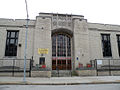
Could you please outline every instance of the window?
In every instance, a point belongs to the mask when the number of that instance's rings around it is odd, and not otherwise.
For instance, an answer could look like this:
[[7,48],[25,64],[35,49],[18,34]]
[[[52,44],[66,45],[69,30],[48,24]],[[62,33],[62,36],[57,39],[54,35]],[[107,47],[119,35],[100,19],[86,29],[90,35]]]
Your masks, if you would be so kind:
[[52,39],[52,56],[56,56],[56,36],[53,36]]
[[45,65],[45,57],[40,57],[39,61],[39,65]]
[[102,44],[103,56],[106,57],[111,57],[112,56],[111,49],[110,38],[110,34],[101,34],[102,38]]
[[120,55],[120,35],[117,35],[117,39],[118,47],[119,57]]
[[65,35],[58,35],[57,38],[57,46],[58,44],[57,48],[58,52],[57,50],[57,55],[60,56],[64,56],[62,57],[66,56],[66,39]]
[[71,41],[70,37],[67,37],[67,56],[71,56]]
[[62,57],[71,56],[71,38],[70,37],[63,34],[60,34],[52,36],[52,56],[54,56],[57,57],[55,56]]
[[5,54],[5,56],[17,56],[17,51],[18,37],[18,31],[7,31],[6,45]]

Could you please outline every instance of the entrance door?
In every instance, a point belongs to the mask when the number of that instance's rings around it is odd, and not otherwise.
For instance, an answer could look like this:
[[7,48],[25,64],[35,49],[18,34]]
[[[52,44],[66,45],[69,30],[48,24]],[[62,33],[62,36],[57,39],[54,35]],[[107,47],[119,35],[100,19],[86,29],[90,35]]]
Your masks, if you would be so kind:
[[71,70],[71,66],[72,68],[71,64],[72,60],[71,62],[71,37],[67,35],[63,34],[54,34],[52,37],[52,69],[55,70],[59,69],[60,70]]

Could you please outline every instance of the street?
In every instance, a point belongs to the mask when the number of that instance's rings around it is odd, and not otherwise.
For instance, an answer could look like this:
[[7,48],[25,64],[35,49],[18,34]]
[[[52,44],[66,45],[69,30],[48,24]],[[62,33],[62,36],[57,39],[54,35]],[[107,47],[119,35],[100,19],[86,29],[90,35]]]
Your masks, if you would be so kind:
[[84,85],[55,85],[57,86],[53,85],[0,85],[0,90],[120,90],[120,84],[91,84],[87,85],[88,84]]

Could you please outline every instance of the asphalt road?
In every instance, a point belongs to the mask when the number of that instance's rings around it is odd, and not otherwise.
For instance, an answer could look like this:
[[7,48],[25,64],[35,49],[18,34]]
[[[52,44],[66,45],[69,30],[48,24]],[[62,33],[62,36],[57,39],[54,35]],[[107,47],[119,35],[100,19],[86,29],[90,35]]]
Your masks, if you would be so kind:
[[120,84],[93,84],[89,85],[55,85],[57,86],[53,85],[0,85],[0,90],[120,90]]

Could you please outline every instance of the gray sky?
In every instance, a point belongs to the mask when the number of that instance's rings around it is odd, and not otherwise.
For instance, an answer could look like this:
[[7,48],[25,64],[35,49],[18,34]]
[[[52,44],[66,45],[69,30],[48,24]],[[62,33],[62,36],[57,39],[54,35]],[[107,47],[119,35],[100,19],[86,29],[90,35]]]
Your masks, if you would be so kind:
[[[54,13],[72,14],[83,15],[85,16],[85,19],[88,19],[88,22],[97,23],[113,24],[117,24],[120,25],[120,0],[27,0],[28,4],[29,18],[31,19],[35,19],[39,12]],[[26,17],[25,0],[0,0],[0,18],[4,18],[21,19],[25,19]]]

